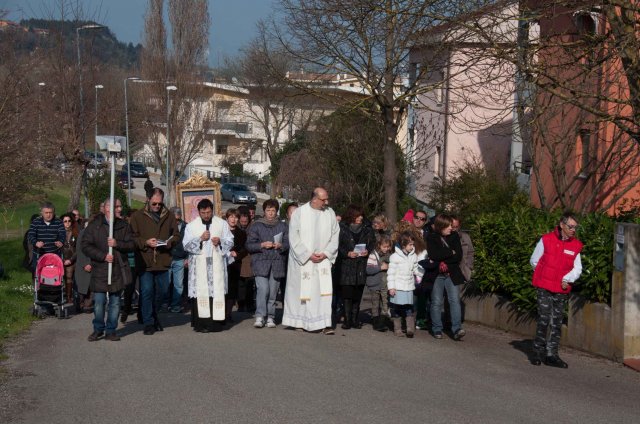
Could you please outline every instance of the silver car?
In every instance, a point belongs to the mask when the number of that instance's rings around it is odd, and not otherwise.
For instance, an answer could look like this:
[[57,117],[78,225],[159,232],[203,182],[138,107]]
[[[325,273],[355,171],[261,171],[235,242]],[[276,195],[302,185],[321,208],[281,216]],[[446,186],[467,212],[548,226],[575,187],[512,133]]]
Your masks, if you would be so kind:
[[247,203],[254,204],[258,201],[255,193],[251,192],[249,188],[245,184],[230,183],[226,183],[221,186],[221,194],[222,200],[230,200],[233,204],[238,203]]

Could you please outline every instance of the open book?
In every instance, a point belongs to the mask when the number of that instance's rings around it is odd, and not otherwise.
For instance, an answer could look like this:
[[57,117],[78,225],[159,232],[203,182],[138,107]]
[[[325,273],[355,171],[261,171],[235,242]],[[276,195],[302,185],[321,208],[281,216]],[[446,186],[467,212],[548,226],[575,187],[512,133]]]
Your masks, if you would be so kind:
[[155,247],[167,246],[167,243],[174,237],[172,236],[171,236],[166,240],[157,239],[157,246]]

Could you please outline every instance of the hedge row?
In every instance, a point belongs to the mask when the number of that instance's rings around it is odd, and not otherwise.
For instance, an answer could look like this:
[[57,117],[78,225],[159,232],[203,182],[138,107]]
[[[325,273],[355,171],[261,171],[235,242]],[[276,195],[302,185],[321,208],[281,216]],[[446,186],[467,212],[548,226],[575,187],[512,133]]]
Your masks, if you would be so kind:
[[[524,312],[534,311],[536,307],[535,291],[531,284],[532,270],[529,259],[541,235],[551,230],[558,223],[561,211],[548,212],[536,209],[521,200],[516,200],[510,207],[491,213],[484,213],[477,217],[469,228],[475,249],[475,259],[474,282],[471,288],[482,293],[492,293],[504,296],[513,302],[518,309]],[[593,213],[580,217],[580,224],[576,236],[585,244],[581,256],[583,267],[582,275],[573,288],[589,301],[610,303],[611,291],[611,278],[613,267],[614,228],[616,219],[600,213]]]

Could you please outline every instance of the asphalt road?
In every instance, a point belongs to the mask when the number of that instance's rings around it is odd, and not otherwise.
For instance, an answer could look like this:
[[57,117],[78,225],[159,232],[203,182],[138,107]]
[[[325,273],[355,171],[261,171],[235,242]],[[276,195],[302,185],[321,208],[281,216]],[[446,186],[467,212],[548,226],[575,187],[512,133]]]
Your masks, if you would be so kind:
[[419,331],[415,339],[400,339],[389,333],[376,333],[368,325],[359,330],[338,330],[336,335],[328,336],[285,329],[255,329],[250,314],[233,313],[237,323],[224,332],[204,334],[191,331],[188,314],[164,314],[165,331],[144,337],[141,326],[134,320],[120,326],[121,342],[87,342],[91,330],[91,315],[77,315],[65,320],[50,318],[36,323],[31,331],[9,346],[3,382],[0,388],[0,423],[249,423],[544,423],[637,423],[640,416],[638,397],[640,374],[613,362],[572,351],[562,351],[563,358],[571,365],[568,370],[531,366],[523,349],[531,342],[520,337],[467,323],[468,334],[462,342],[432,339],[426,331]]

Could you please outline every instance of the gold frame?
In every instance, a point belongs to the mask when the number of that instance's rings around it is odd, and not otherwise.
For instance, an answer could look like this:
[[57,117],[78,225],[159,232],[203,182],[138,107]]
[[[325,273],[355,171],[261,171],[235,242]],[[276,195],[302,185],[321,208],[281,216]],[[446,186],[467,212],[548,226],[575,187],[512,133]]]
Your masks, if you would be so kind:
[[[218,216],[222,217],[222,211],[220,187],[219,182],[211,181],[203,175],[195,172],[189,179],[182,183],[176,185],[177,204],[182,209],[182,218],[186,223],[190,222],[193,218],[198,216],[195,201],[206,197],[213,201],[214,209],[214,213]],[[194,197],[195,199],[187,204],[185,204],[185,197]]]

